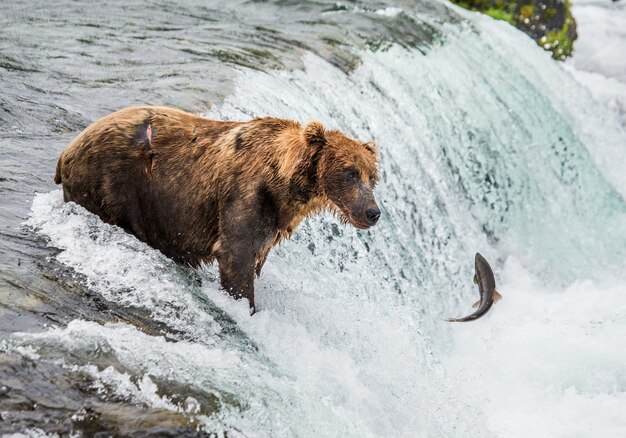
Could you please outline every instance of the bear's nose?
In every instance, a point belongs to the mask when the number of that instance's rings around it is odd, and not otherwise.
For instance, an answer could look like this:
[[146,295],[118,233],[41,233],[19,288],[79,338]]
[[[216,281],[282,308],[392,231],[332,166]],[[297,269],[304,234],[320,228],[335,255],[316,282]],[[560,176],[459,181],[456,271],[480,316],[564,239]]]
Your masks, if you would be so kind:
[[369,208],[366,212],[366,216],[367,220],[370,225],[374,225],[378,220],[381,214],[380,210],[377,208]]

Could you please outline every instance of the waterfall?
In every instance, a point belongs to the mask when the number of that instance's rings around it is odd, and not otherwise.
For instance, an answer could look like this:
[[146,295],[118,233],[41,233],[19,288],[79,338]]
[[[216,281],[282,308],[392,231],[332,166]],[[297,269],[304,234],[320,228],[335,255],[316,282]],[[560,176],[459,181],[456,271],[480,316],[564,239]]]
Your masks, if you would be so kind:
[[[106,225],[76,205],[64,204],[59,191],[36,195],[28,224],[61,252],[55,257],[104,299],[143,309],[167,327],[174,342],[124,323],[100,324],[82,319],[38,333],[18,333],[16,345],[38,356],[56,350],[64,365],[86,370],[114,390],[166,409],[181,409],[154,388],[174,382],[203,393],[217,408],[198,417],[208,430],[229,432],[229,436],[464,436],[561,436],[579,430],[567,422],[581,417],[591,430],[609,434],[626,426],[618,417],[626,396],[625,353],[618,348],[626,333],[626,177],[623,172],[626,137],[618,119],[607,113],[575,82],[570,73],[511,26],[462,11],[463,21],[454,24],[430,23],[445,37],[426,48],[391,47],[378,51],[359,51],[360,64],[347,74],[315,53],[304,54],[301,69],[266,71],[239,68],[233,92],[205,116],[236,121],[268,115],[302,121],[317,119],[356,138],[379,143],[381,178],[376,194],[383,214],[378,225],[367,232],[340,225],[329,213],[303,222],[293,237],[272,252],[257,285],[257,313],[250,318],[246,303],[236,302],[219,289],[214,265],[191,273],[115,227]],[[478,294],[472,282],[474,252],[479,251],[492,263],[503,301],[477,323],[450,325],[441,319],[468,313]],[[111,363],[110,356],[123,367],[98,369],[92,363]]]

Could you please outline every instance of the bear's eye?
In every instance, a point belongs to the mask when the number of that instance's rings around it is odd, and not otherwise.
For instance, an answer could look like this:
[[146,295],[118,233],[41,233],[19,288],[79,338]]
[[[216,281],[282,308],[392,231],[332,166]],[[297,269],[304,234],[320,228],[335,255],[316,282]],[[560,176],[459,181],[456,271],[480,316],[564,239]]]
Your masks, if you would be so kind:
[[353,168],[351,168],[347,170],[347,178],[353,182],[357,181],[359,178],[359,174],[357,170]]

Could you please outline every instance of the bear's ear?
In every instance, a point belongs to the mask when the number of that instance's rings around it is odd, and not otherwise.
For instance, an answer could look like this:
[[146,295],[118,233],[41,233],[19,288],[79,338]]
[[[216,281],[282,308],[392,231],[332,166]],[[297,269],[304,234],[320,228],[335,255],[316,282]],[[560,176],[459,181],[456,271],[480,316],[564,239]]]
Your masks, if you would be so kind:
[[377,155],[378,151],[378,148],[375,142],[374,141],[370,141],[363,144],[364,147],[375,155]]
[[305,139],[306,143],[311,146],[322,146],[326,143],[326,139],[325,135],[324,128],[321,122],[317,121],[309,121],[304,128],[303,134]]

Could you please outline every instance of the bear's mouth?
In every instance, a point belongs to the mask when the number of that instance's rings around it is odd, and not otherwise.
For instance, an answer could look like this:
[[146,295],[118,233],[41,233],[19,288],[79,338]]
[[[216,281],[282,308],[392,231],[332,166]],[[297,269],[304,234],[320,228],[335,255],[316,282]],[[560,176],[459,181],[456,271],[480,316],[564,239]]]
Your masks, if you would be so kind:
[[346,224],[348,223],[359,229],[364,230],[368,230],[372,226],[364,222],[357,220],[352,213],[352,211],[343,203],[340,212],[340,218],[343,223]]
[[363,230],[367,230],[372,227],[370,225],[366,225],[362,223],[358,222],[351,221],[351,224],[357,228]]

